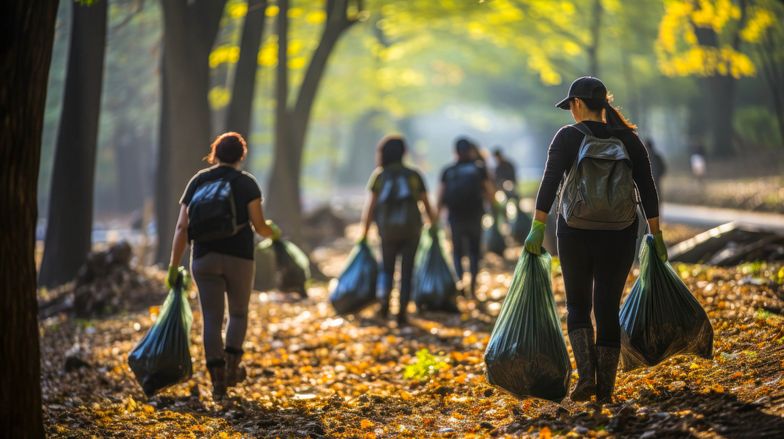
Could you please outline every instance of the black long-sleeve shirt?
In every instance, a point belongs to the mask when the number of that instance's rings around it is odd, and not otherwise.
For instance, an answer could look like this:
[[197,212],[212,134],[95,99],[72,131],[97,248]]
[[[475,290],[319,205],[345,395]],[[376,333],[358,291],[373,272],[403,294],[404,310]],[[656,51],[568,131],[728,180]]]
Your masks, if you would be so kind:
[[[577,157],[584,135],[575,127],[568,125],[561,128],[554,137],[548,151],[548,157],[544,173],[536,199],[536,209],[545,212],[549,212],[557,194],[558,188],[561,181],[572,166]],[[622,141],[630,157],[632,164],[633,178],[637,186],[645,213],[647,218],[659,217],[659,199],[652,175],[649,157],[645,147],[637,135],[631,130],[613,133],[608,129],[605,123],[592,121],[583,122],[597,138],[607,138],[614,136]]]

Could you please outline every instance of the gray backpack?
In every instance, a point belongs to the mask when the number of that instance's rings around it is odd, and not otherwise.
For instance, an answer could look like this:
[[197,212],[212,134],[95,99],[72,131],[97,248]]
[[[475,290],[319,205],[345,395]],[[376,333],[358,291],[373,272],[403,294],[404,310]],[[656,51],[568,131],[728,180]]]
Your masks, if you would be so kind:
[[617,137],[611,137],[606,139],[598,138],[583,124],[572,125],[585,135],[574,163],[561,187],[559,205],[559,212],[570,227],[591,230],[621,230],[631,225],[635,221],[637,200],[636,187],[633,179],[631,161],[624,145]]

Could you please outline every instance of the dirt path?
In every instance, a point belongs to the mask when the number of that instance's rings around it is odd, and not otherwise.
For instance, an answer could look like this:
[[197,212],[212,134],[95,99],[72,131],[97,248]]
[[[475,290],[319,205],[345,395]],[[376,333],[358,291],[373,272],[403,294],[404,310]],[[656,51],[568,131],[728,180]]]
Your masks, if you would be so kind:
[[[711,317],[716,335],[713,361],[680,356],[657,367],[619,375],[616,404],[600,409],[567,401],[562,405],[535,400],[517,400],[486,384],[482,353],[509,279],[511,262],[489,261],[490,270],[483,274],[481,296],[497,299],[481,309],[462,300],[462,316],[428,315],[414,317],[412,326],[402,329],[373,320],[369,311],[353,321],[336,317],[326,302],[327,284],[314,285],[306,302],[289,302],[275,294],[253,294],[246,350],[250,379],[231,392],[232,398],[222,405],[210,401],[200,338],[199,314],[194,302],[194,327],[192,334],[195,375],[191,380],[146,400],[126,364],[126,356],[151,323],[149,312],[133,313],[102,321],[77,321],[55,318],[42,323],[43,388],[47,434],[54,436],[125,436],[310,437],[470,436],[531,435],[541,437],[781,437],[784,433],[784,319],[780,316],[784,291],[784,267],[747,265],[728,270],[694,266],[677,266]],[[78,341],[90,366],[67,372],[63,370],[65,352]],[[422,348],[434,356],[435,373],[423,381],[404,377],[407,365],[411,373],[428,371],[416,358]],[[563,316],[563,287],[557,268],[554,278],[555,295]],[[341,264],[341,257],[327,253],[320,256],[331,262],[324,270],[332,275]]]

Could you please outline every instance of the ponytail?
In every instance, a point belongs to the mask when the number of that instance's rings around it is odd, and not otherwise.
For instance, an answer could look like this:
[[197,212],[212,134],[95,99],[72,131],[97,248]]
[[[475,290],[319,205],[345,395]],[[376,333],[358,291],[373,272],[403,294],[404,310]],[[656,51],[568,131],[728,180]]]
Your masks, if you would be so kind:
[[637,129],[637,126],[628,120],[617,108],[612,105],[612,95],[608,95],[606,100],[604,102],[605,118],[608,129],[615,132],[626,131],[633,131]]
[[636,130],[637,126],[629,121],[620,111],[619,109],[612,105],[613,99],[613,95],[609,94],[604,98],[581,98],[589,109],[596,112],[601,112],[603,109],[605,113],[604,117],[606,124],[609,130],[613,132],[632,131]]

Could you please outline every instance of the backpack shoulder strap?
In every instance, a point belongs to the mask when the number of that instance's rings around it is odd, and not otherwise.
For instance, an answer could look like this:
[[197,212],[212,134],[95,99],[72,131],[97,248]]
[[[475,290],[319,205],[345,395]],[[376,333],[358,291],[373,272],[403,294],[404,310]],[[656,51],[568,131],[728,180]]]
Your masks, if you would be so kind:
[[571,125],[573,127],[579,131],[587,137],[594,137],[593,133],[590,130],[585,124],[581,123],[576,123]]

